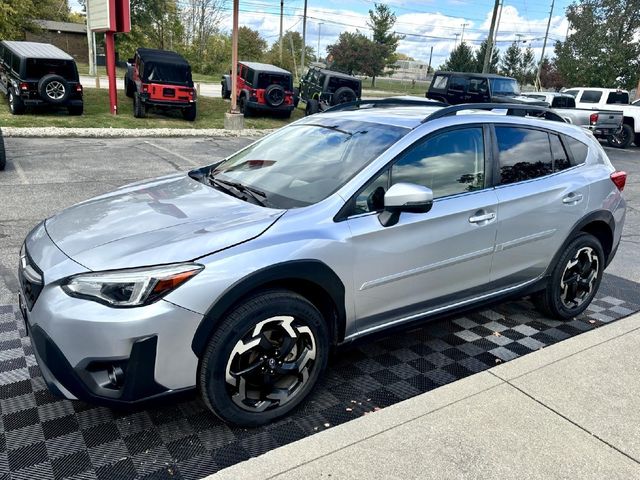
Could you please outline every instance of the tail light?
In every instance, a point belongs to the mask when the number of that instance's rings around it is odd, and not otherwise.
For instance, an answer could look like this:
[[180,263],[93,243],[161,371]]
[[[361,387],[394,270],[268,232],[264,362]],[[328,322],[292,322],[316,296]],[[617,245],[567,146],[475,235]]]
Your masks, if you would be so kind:
[[19,89],[23,91],[27,91],[29,88],[29,84],[25,82],[23,82],[19,84]]
[[599,117],[598,113],[592,113],[590,116],[590,124],[593,125],[597,124],[598,119]]
[[82,93],[83,89],[83,86],[81,84],[77,84],[76,89],[77,92]]
[[143,85],[142,88],[143,93],[148,93],[148,85]]
[[610,177],[613,183],[615,184],[619,191],[623,191],[625,186],[627,177],[627,173],[623,171],[616,171],[611,174]]

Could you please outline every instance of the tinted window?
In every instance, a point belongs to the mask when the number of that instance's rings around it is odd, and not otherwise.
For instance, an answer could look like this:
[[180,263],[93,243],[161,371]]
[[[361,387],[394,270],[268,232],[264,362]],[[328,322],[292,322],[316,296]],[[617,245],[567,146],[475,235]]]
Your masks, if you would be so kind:
[[552,134],[549,135],[551,145],[551,149],[554,165],[554,172],[561,171],[570,167],[569,159],[560,140],[559,136]]
[[475,127],[451,131],[438,134],[406,152],[401,157],[392,167],[392,183],[405,182],[423,185],[433,190],[435,198],[481,189],[484,185],[484,148],[482,127]]
[[447,77],[443,75],[439,75],[435,77],[432,84],[432,88],[437,89],[445,89],[447,84]]
[[584,90],[580,101],[586,103],[598,103],[600,100],[602,96],[602,92],[591,90]]
[[629,104],[629,94],[626,92],[610,92],[608,95],[606,104]]
[[463,91],[465,90],[467,83],[467,79],[464,77],[455,77],[451,76],[449,84],[449,90]]
[[516,95],[521,94],[517,83],[515,79],[507,78],[492,78],[490,81],[493,95]]
[[360,214],[375,211],[381,211],[384,207],[384,195],[389,185],[389,170],[387,169],[368,185],[356,196],[355,203],[355,211],[350,214]]
[[487,93],[488,89],[488,82],[486,79],[476,78],[469,79],[468,93],[478,93],[483,94]]
[[19,74],[20,70],[20,57],[19,57],[16,55],[12,55],[12,59],[11,66],[13,71]]
[[291,90],[291,77],[287,75],[278,74],[272,73],[258,73],[258,82],[255,88],[266,88],[273,84],[277,84],[282,86],[286,90]]
[[565,144],[569,149],[572,155],[572,165],[579,165],[585,163],[588,153],[588,146],[585,144],[571,137],[565,136],[564,141]]
[[524,96],[537,100],[546,101],[546,96],[542,95],[529,94],[525,94]]
[[575,98],[579,92],[578,90],[567,90],[562,93],[564,93],[573,96]]
[[499,150],[500,184],[508,184],[536,178],[553,173],[553,164],[551,156],[549,141],[547,133],[541,131],[515,127],[495,127]]
[[575,98],[568,96],[557,96],[553,98],[552,105],[553,108],[575,108]]

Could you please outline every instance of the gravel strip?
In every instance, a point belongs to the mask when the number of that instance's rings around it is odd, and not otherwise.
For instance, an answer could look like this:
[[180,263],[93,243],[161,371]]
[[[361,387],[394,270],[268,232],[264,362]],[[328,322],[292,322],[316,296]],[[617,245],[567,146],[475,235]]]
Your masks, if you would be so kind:
[[33,128],[27,127],[2,127],[2,132],[5,137],[33,137],[37,138],[54,137],[108,138],[155,137],[260,137],[275,131],[271,129],[247,129],[235,131],[220,129],[174,129],[168,128],[146,129],[104,128],[72,128],[50,127]]

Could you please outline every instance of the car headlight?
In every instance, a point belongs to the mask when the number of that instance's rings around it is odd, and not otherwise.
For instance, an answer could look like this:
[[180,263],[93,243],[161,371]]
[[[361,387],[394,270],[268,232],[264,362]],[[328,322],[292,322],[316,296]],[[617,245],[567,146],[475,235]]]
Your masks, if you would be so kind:
[[149,304],[154,302],[175,289],[199,273],[205,267],[199,264],[189,263],[114,271],[79,274],[69,278],[62,286],[63,290],[70,296],[88,299],[116,307],[135,307]]

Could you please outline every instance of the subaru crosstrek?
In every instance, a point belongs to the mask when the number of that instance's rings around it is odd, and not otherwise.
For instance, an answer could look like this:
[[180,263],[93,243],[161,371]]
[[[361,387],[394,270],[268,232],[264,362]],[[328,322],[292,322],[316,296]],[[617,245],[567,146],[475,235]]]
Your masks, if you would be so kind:
[[21,307],[39,366],[50,389],[62,396],[111,405],[133,403],[197,387],[209,408],[225,421],[246,426],[262,425],[288,413],[308,395],[326,366],[330,348],[369,334],[507,297],[530,295],[546,315],[565,320],[582,313],[594,296],[619,243],[625,215],[624,187],[626,174],[615,170],[598,142],[588,132],[561,122],[453,107],[389,105],[385,108],[366,108],[312,115],[270,134],[223,161],[195,170],[130,185],[71,207],[39,224],[27,237],[20,256]]

